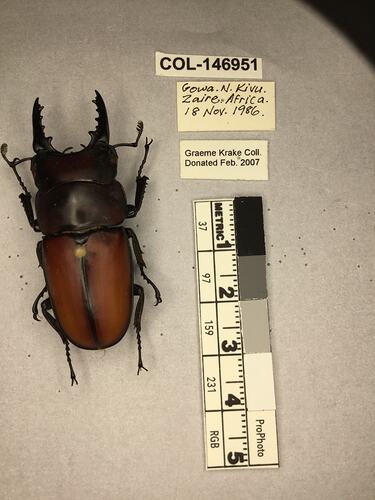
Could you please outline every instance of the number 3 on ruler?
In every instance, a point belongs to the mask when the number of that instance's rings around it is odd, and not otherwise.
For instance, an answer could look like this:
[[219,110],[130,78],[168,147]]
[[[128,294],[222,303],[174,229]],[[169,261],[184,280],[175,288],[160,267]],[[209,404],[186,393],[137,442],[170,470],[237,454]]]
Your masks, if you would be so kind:
[[231,344],[228,344],[228,341],[226,340],[222,342],[221,346],[223,351],[226,352],[232,352],[237,350],[238,346],[238,345],[237,341],[233,340]]

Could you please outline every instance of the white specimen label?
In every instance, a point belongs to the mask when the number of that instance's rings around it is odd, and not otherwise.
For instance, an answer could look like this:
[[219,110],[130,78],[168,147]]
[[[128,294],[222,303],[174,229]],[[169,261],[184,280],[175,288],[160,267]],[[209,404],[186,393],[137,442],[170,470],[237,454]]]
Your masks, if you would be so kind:
[[170,54],[159,52],[155,52],[155,71],[157,76],[188,77],[238,78],[253,79],[262,79],[262,59],[248,56],[214,56],[200,55]]
[[268,180],[268,142],[264,140],[197,140],[193,141],[189,140],[184,140],[180,142],[180,165],[182,178],[197,179],[260,180]]
[[212,81],[196,82],[186,81],[177,83],[177,114],[179,131],[248,131],[275,130],[275,82],[223,81]]

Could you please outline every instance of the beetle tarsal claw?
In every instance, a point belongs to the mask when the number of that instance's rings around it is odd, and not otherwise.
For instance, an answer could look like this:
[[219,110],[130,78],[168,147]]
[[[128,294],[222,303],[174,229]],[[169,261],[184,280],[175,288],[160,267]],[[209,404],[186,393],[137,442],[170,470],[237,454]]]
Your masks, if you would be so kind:
[[158,289],[155,290],[155,295],[156,303],[153,305],[156,306],[161,303],[162,303],[162,298],[160,293]]
[[137,376],[138,374],[139,376],[139,374],[142,369],[148,372],[148,369],[146,368],[142,365],[140,366],[138,366]]

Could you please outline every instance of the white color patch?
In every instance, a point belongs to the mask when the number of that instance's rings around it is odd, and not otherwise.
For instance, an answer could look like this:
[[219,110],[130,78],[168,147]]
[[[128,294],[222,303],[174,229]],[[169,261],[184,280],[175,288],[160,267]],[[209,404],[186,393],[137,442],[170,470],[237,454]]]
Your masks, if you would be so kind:
[[275,402],[274,383],[272,360],[272,352],[267,353],[250,353],[244,355],[244,361],[246,380],[246,398],[248,410],[275,410],[276,408]]

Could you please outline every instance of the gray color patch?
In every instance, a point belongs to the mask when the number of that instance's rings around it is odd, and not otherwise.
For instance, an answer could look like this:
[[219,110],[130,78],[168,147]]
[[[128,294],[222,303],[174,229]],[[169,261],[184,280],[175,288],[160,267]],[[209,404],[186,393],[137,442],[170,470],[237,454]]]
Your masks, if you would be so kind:
[[269,330],[268,307],[268,299],[256,300],[240,301],[240,305],[242,328],[244,349],[245,353],[255,353],[270,352],[270,339]]
[[259,255],[255,256],[242,256],[238,257],[238,266],[239,284],[240,300],[257,299],[262,299],[267,298],[266,279],[266,264],[264,255]]

